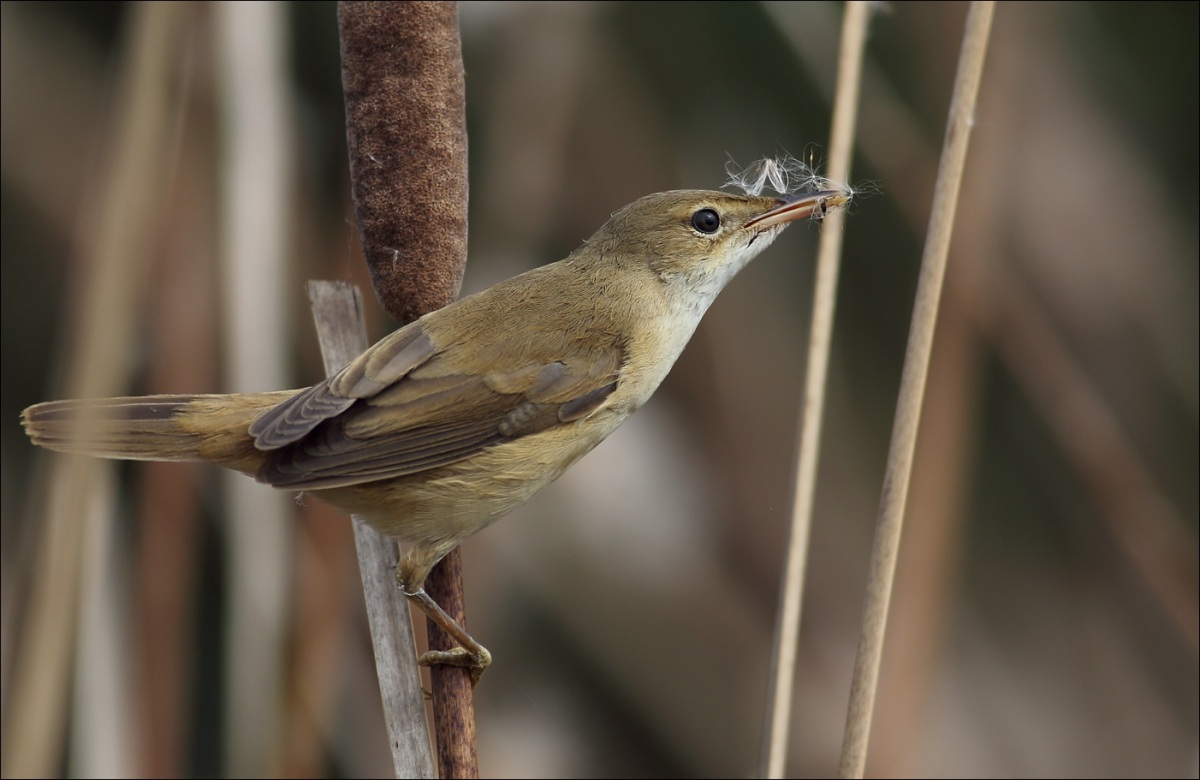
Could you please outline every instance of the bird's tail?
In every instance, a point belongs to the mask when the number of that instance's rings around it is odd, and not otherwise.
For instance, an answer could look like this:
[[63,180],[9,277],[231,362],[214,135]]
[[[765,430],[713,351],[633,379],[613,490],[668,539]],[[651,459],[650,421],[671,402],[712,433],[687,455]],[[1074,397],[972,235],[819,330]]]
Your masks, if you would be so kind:
[[205,460],[253,475],[267,454],[256,449],[247,430],[252,421],[268,409],[294,395],[298,390],[269,393],[222,395],[166,395],[87,400],[70,400],[46,402],[27,408],[22,414],[22,424],[34,444],[56,451],[119,459],[175,461]]

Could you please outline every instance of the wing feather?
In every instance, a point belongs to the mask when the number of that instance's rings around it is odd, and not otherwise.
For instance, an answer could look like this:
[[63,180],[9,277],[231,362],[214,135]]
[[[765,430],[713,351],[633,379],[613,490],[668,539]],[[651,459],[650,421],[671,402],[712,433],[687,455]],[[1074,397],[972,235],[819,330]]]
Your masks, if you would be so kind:
[[276,486],[303,490],[337,487],[415,474],[466,459],[488,446],[580,420],[600,408],[616,388],[625,352],[617,339],[584,355],[576,348],[566,360],[557,355],[529,354],[528,341],[514,342],[498,334],[490,345],[475,346],[490,351],[491,363],[512,368],[475,375],[463,370],[465,362],[456,358],[460,346],[439,347],[418,320],[381,341],[332,378],[305,391],[264,413],[250,428],[258,448],[271,453],[257,474],[259,480]]

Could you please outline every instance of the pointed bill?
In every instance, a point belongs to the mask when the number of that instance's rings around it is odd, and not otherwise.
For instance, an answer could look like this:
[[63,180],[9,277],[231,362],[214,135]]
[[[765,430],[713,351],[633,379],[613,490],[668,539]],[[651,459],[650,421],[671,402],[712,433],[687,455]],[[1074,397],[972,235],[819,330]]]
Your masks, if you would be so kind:
[[816,192],[799,193],[781,198],[777,206],[746,223],[744,227],[748,228],[752,227],[763,230],[803,218],[813,217],[819,221],[832,211],[845,206],[850,200],[849,194],[843,191],[822,191]]

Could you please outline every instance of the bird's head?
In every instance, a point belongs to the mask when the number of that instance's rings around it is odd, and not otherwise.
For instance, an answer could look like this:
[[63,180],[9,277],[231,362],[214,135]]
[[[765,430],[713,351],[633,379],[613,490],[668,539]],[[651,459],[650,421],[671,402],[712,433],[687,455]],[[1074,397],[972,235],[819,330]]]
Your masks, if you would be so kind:
[[745,195],[715,191],[677,190],[645,196],[617,211],[597,235],[607,250],[622,254],[627,262],[644,262],[665,284],[684,287],[709,303],[732,277],[772,242],[788,224],[805,218],[820,219],[849,202],[851,195],[848,191],[834,190],[800,193],[776,197]]

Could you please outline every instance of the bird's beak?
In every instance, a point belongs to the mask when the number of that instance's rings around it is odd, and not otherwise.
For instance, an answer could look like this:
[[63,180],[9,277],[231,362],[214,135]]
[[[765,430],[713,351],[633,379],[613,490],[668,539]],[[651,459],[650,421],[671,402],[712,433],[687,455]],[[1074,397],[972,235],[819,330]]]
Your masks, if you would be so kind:
[[851,198],[847,193],[840,191],[823,191],[793,194],[780,199],[775,207],[747,222],[744,227],[762,230],[811,216],[819,221],[830,212],[847,204]]

